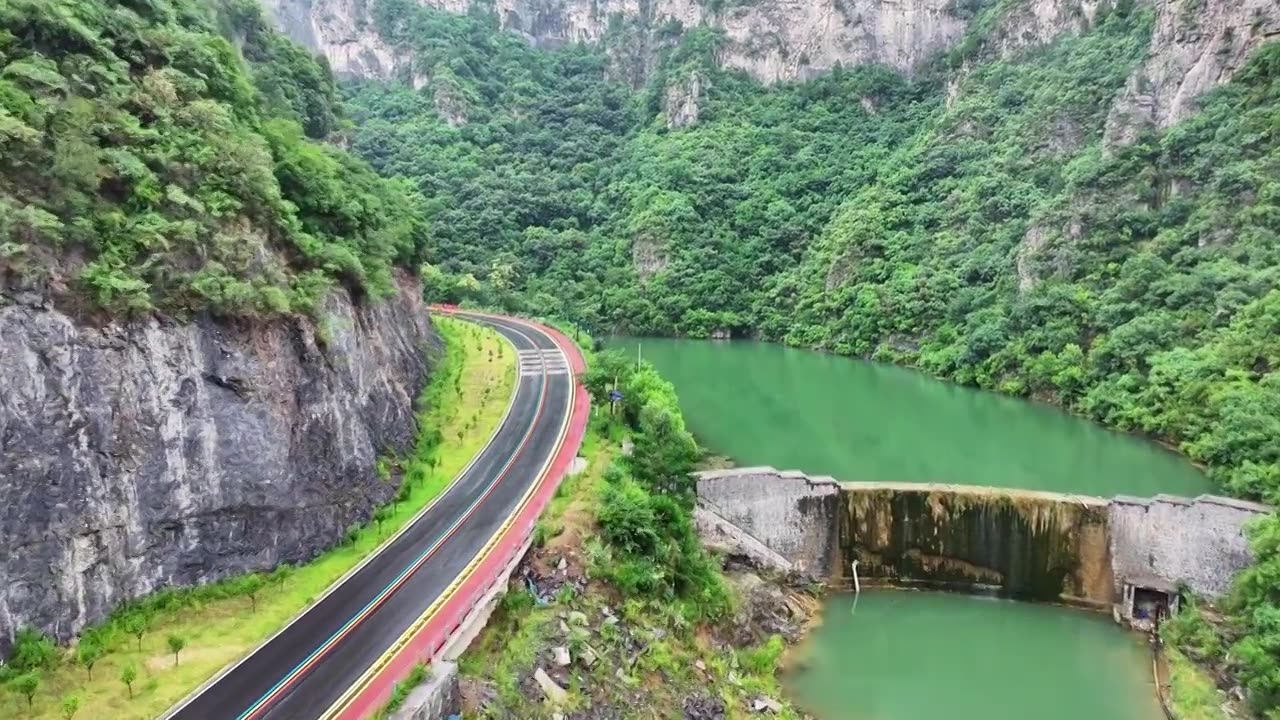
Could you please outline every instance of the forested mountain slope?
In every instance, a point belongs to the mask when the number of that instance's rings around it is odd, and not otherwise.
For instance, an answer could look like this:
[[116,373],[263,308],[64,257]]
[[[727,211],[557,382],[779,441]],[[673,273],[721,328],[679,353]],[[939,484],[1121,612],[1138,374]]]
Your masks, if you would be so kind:
[[375,463],[410,449],[416,434],[415,402],[439,340],[429,322],[419,283],[397,265],[415,271],[426,241],[420,199],[402,183],[382,179],[363,161],[336,146],[344,123],[328,68],[271,28],[254,2],[199,3],[192,0],[8,0],[0,3],[0,655],[26,626],[65,640],[122,605],[148,593],[311,559],[396,493]]
[[79,296],[93,306],[124,312],[212,309],[222,314],[273,314],[314,308],[326,287],[340,282],[375,294],[392,292],[391,269],[395,263],[411,264],[423,247],[420,215],[413,195],[378,177],[353,156],[311,139],[324,137],[337,128],[333,81],[327,69],[264,23],[257,3],[233,0],[208,6],[187,0],[119,2],[12,0],[0,7],[0,246],[0,269],[39,285],[66,303]]
[[370,30],[414,63],[405,83],[356,82],[349,90],[359,127],[352,146],[383,172],[413,178],[428,199],[435,293],[528,303],[609,332],[752,336],[913,365],[959,382],[1051,400],[1114,426],[1162,437],[1205,464],[1230,493],[1261,498],[1280,485],[1280,389],[1272,371],[1277,359],[1276,239],[1271,180],[1278,151],[1270,130],[1277,49],[1264,43],[1276,21],[1274,8],[1248,3],[1047,3],[1013,0],[977,5],[966,36],[911,79],[881,66],[841,67],[810,82],[768,88],[719,64],[724,35],[711,28],[687,30],[657,65],[648,84],[634,92],[610,73],[607,49],[579,45],[552,52],[535,49],[484,13],[454,16],[403,0],[376,0],[368,5]]

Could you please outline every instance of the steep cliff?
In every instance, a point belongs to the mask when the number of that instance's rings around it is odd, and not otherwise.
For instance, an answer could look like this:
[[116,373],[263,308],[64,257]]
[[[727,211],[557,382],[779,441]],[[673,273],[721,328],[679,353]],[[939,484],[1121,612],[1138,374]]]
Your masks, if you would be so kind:
[[[418,4],[462,15],[476,7],[490,8],[503,28],[521,34],[537,46],[554,47],[577,42],[605,45],[620,75],[637,87],[652,73],[656,54],[686,30],[703,25],[719,30],[723,37],[716,59],[723,66],[740,69],[765,83],[807,79],[840,65],[881,64],[907,73],[918,70],[942,51],[982,45],[1006,58],[1069,33],[1087,32],[1096,22],[1099,10],[1123,4],[1084,0],[1017,0],[999,3],[977,0],[765,0],[737,2],[686,0],[500,0],[482,5],[471,0],[416,0]],[[1115,101],[1106,130],[1109,145],[1129,144],[1146,127],[1165,128],[1193,113],[1202,94],[1229,79],[1259,44],[1280,32],[1280,9],[1268,0],[1225,2],[1207,0],[1127,0],[1129,5],[1151,5],[1158,16],[1146,63],[1134,73]],[[325,56],[338,74],[386,80],[406,72],[416,79],[422,76],[412,53],[385,39],[370,18],[378,4],[413,0],[263,0],[281,27],[297,40]]]
[[375,303],[355,302],[344,292],[333,292],[323,306],[322,320],[217,321],[206,317],[186,324],[153,319],[92,325],[62,314],[34,292],[0,287],[0,502],[0,646],[21,626],[35,626],[64,640],[123,601],[166,587],[203,583],[245,571],[309,559],[338,540],[351,524],[368,519],[372,507],[389,499],[396,489],[376,473],[376,458],[409,449],[415,435],[414,401],[427,375],[439,340],[430,325],[417,281],[400,276],[395,296]]
[[[492,9],[503,28],[521,33],[536,45],[554,47],[577,42],[602,43],[612,47],[629,67],[623,69],[628,78],[643,79],[664,39],[703,24],[723,31],[726,42],[718,59],[726,66],[742,69],[764,82],[803,79],[836,66],[875,63],[909,72],[960,38],[967,23],[955,0],[764,0],[742,3],[689,0],[499,0],[481,5]],[[336,72],[347,75],[388,78],[412,65],[412,58],[384,41],[368,18],[373,5],[387,0],[264,0],[282,27],[296,40],[324,54]],[[481,4],[471,0],[418,0],[420,4],[460,15]]]
[[1211,89],[1229,80],[1261,43],[1280,34],[1280,6],[1269,0],[1156,0],[1157,18],[1147,60],[1130,78],[1108,117],[1106,140],[1111,145],[1130,144],[1144,129],[1169,127],[1199,111],[1198,100]]

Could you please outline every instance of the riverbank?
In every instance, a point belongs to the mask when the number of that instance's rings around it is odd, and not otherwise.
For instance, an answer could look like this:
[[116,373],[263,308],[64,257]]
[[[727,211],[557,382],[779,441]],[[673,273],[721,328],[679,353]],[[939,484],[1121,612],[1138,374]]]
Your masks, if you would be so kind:
[[1168,705],[1176,720],[1234,720],[1257,717],[1246,702],[1247,695],[1238,675],[1239,660],[1233,661],[1227,651],[1239,638],[1239,629],[1232,618],[1215,607],[1202,601],[1186,603],[1180,613],[1162,626],[1161,631],[1164,646],[1159,665],[1160,675],[1166,686],[1164,690]]
[[[655,717],[734,718],[766,712],[785,719],[801,716],[783,696],[777,673],[785,647],[799,640],[819,608],[817,594],[804,579],[779,577],[709,556],[699,543],[692,524],[692,494],[686,478],[699,456],[678,409],[672,387],[649,367],[605,354],[592,358],[586,384],[597,400],[592,425],[583,449],[585,469],[565,480],[540,522],[535,545],[514,575],[501,603],[481,634],[459,660],[462,709],[466,717],[579,718]],[[615,380],[625,399],[611,407],[607,398]]]
[[462,710],[465,717],[596,718],[675,716],[710,719],[740,717],[766,709],[781,718],[801,717],[785,698],[776,675],[785,647],[798,641],[819,607],[815,596],[785,579],[760,575],[748,568],[731,567],[722,576],[733,598],[732,611],[712,621],[691,621],[682,604],[624,595],[606,576],[617,570],[604,566],[615,562],[597,536],[606,471],[619,457],[621,444],[601,434],[597,424],[583,450],[589,464],[584,472],[567,480],[539,526],[540,545],[533,549],[514,575],[506,596],[478,639],[459,661]]
[[385,481],[401,488],[394,501],[376,512],[366,525],[352,528],[336,547],[301,568],[281,568],[269,575],[249,575],[198,588],[165,591],[119,611],[103,625],[86,630],[77,646],[64,651],[33,635],[20,642],[8,667],[8,691],[0,700],[0,716],[63,719],[74,705],[74,717],[91,720],[148,720],[157,717],[236,658],[241,657],[296,616],[437,496],[483,445],[506,411],[514,387],[516,355],[495,332],[447,318],[435,318],[446,349],[435,374],[420,396],[419,441],[411,457],[382,459],[378,468]]

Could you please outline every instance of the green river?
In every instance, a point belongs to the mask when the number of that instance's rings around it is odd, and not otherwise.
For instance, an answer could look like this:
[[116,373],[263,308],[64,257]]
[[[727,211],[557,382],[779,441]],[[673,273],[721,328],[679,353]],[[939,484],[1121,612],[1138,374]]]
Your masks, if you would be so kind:
[[[1015,487],[1096,495],[1198,494],[1212,490],[1206,476],[1181,457],[1154,444],[1107,430],[1049,407],[943,383],[909,370],[763,343],[617,338],[609,346],[645,357],[675,384],[689,427],[703,445],[744,465],[764,465],[830,475],[845,481],[928,481]],[[1140,637],[1120,631],[1106,617],[1062,608],[935,593],[870,591],[857,598],[836,595],[825,604],[823,623],[802,648],[800,665],[786,679],[795,700],[824,720],[1162,720],[1150,677],[1149,656]]]
[[[1212,490],[1206,477],[1185,459],[1154,444],[1116,433],[1050,407],[944,383],[912,370],[764,343],[643,339],[639,353],[675,385],[688,425],[702,444],[742,465],[766,465],[832,476],[841,481],[947,482],[1110,496],[1120,494],[1147,496],[1164,493],[1192,496]],[[635,354],[637,340],[616,340],[614,346]]]

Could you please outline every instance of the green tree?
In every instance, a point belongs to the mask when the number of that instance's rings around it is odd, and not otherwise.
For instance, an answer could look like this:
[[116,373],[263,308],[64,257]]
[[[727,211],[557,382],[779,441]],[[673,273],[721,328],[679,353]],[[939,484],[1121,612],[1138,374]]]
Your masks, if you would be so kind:
[[10,680],[10,686],[17,694],[21,695],[25,698],[28,705],[28,709],[32,710],[34,696],[39,689],[41,683],[39,674],[33,671],[29,671],[21,674]]
[[373,519],[376,525],[379,536],[383,534],[384,523],[392,516],[392,509],[388,506],[377,507],[373,514]]
[[170,634],[167,638],[167,643],[170,650],[174,657],[174,665],[177,666],[179,662],[179,654],[186,646],[186,638],[177,634]]
[[265,578],[259,573],[251,573],[242,577],[239,581],[236,586],[239,593],[249,598],[251,605],[251,612],[256,613],[258,597],[266,584]]
[[121,628],[136,639],[138,652],[142,651],[142,642],[144,637],[149,630],[154,620],[153,613],[141,607],[137,607],[125,613],[121,619]]
[[120,678],[121,682],[125,684],[127,688],[129,698],[133,698],[133,683],[137,680],[138,672],[137,665],[131,662],[122,667]]
[[283,587],[288,580],[293,575],[295,568],[291,565],[287,563],[283,563],[275,568],[269,575],[269,579],[275,583],[278,587]]
[[80,639],[76,647],[76,660],[86,671],[88,680],[92,682],[93,667],[104,654],[104,648],[102,642],[96,634],[85,633]]
[[53,666],[57,659],[57,649],[52,640],[33,628],[22,628],[17,632],[9,661],[9,665],[19,673],[25,673],[47,669]]
[[683,428],[678,416],[669,409],[650,402],[641,409],[638,431],[635,435],[634,448],[627,462],[636,478],[654,490],[670,494],[688,504],[692,504],[694,484],[691,474],[698,456],[697,447],[691,435]]

